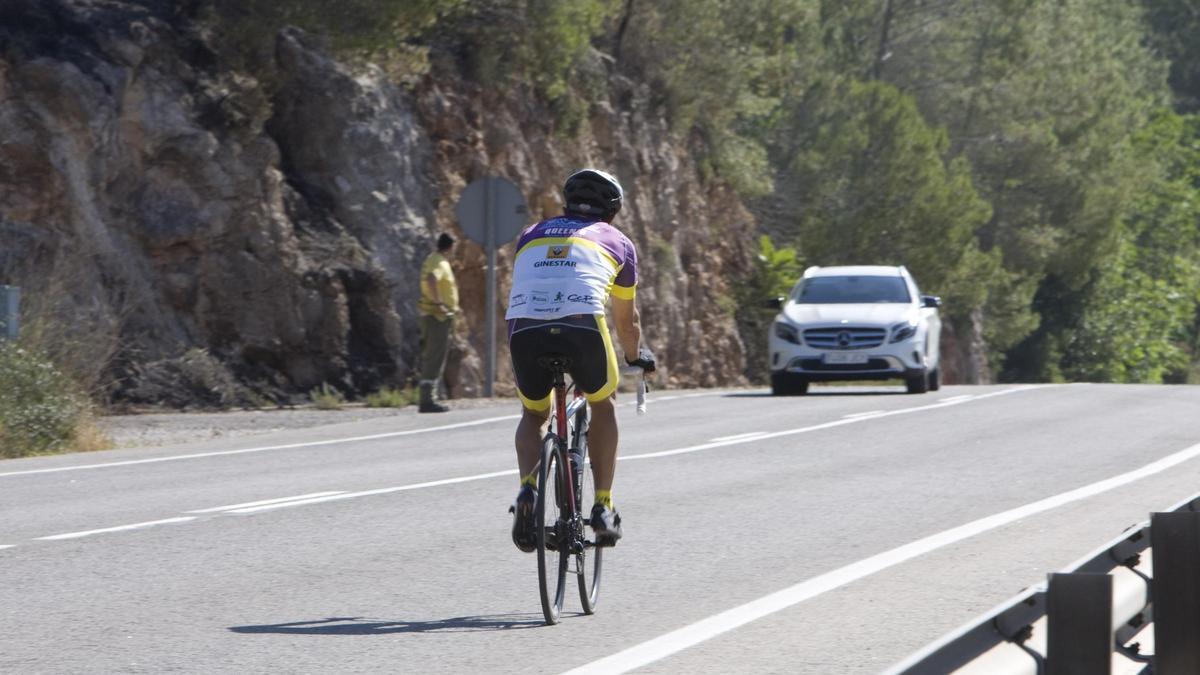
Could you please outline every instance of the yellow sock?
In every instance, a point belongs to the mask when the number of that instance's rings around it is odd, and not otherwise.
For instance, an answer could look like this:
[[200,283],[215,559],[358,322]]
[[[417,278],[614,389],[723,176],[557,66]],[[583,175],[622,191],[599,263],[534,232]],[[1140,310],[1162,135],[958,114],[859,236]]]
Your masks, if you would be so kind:
[[537,484],[537,480],[538,476],[536,471],[535,471],[521,478],[520,483],[522,487],[527,486],[531,487],[536,488]]
[[613,503],[611,495],[611,490],[597,490],[594,504],[603,504],[606,508],[611,510],[613,507]]

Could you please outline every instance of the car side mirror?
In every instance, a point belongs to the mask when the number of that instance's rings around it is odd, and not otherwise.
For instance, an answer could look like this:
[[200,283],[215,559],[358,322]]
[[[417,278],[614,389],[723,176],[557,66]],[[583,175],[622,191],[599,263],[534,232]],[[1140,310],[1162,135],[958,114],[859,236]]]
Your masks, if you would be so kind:
[[926,295],[922,297],[922,305],[926,308],[940,308],[942,303],[940,297],[936,296]]
[[777,310],[782,309],[785,301],[785,297],[779,296],[780,297],[771,298],[764,302],[764,308]]

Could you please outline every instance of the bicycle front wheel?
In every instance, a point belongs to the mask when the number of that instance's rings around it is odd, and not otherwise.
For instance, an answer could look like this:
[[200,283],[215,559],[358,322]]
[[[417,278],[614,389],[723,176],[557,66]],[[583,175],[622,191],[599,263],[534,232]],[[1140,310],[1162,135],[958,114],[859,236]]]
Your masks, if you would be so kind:
[[[576,570],[580,599],[584,613],[589,615],[595,612],[600,586],[603,554],[604,548],[595,545],[586,547],[576,555]],[[594,500],[594,492],[590,464],[584,471],[583,480],[585,486],[583,490],[584,500],[581,504],[590,505]],[[582,509],[586,519],[590,514],[589,509]]]
[[[576,556],[575,569],[582,608],[585,614],[594,614],[598,599],[601,577],[603,548],[596,546],[585,546]],[[594,479],[590,462],[586,461],[587,455],[587,408],[583,407],[577,414],[575,429],[583,431],[575,435],[575,441],[579,450],[579,455],[585,459],[579,487],[580,489],[579,509],[585,521],[590,515],[590,509],[595,500]]]
[[537,557],[538,561],[539,589],[544,618],[551,625],[558,622],[564,599],[566,575],[569,556],[568,528],[565,519],[568,515],[565,506],[569,482],[564,481],[564,457],[559,438],[551,433],[544,438],[538,478],[539,498],[535,508]]

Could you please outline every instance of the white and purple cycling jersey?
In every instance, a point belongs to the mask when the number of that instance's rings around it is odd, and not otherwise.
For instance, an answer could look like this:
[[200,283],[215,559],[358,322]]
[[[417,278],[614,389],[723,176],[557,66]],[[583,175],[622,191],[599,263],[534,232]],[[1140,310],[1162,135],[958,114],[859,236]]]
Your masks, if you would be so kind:
[[513,272],[513,281],[506,316],[509,320],[518,318],[551,319],[580,314],[602,314],[609,294],[625,299],[634,299],[637,279],[636,251],[628,237],[606,222],[568,216],[562,216],[538,223],[526,229],[518,240]]

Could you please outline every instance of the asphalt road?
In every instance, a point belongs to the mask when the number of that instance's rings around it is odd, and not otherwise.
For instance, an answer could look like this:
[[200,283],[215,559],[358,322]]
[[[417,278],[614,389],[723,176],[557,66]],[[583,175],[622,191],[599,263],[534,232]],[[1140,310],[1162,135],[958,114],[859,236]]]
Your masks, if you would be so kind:
[[[762,392],[664,392],[653,394],[647,417],[621,407],[622,440],[615,495],[627,536],[607,557],[598,614],[587,618],[570,596],[560,626],[542,625],[534,559],[511,546],[507,509],[517,486],[511,442],[516,412],[512,404],[478,407],[432,416],[406,411],[362,422],[168,447],[0,461],[0,672],[397,673],[637,672],[642,673],[875,673],[1085,555],[1148,516],[1200,491],[1200,387],[1068,385],[952,387],[918,397],[896,388],[816,388],[809,397],[773,398]],[[1173,455],[1171,466],[1139,478],[1128,473]]]

